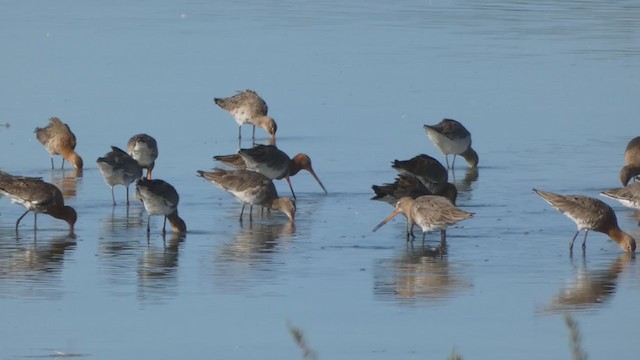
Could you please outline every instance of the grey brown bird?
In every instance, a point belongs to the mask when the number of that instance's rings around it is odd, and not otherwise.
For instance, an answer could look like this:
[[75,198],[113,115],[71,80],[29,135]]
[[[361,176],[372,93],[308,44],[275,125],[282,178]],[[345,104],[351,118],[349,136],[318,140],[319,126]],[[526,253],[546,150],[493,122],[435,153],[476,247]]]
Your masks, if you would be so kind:
[[577,195],[562,195],[533,189],[533,191],[541,197],[553,207],[576,223],[577,227],[577,231],[570,242],[570,251],[572,251],[574,242],[580,231],[584,230],[585,234],[582,245],[583,252],[586,247],[586,239],[589,231],[596,231],[606,234],[614,241],[625,251],[634,252],[636,248],[636,243],[633,237],[621,230],[618,225],[615,213],[610,206],[600,200],[585,196]]
[[441,196],[429,195],[426,195],[413,199],[409,197],[404,197],[397,201],[395,210],[372,230],[375,231],[385,224],[401,212],[408,218],[407,227],[407,241],[411,238],[415,237],[412,231],[415,224],[423,230],[423,241],[425,240],[426,232],[439,229],[441,232],[441,245],[446,241],[446,230],[448,227],[473,216],[473,213],[467,212],[456,207],[448,200]]
[[[242,205],[240,216],[241,222],[244,209],[246,204],[253,205],[257,205],[282,212],[289,218],[291,223],[294,223],[296,207],[293,199],[286,197],[279,197],[276,189],[271,179],[259,173],[248,170],[234,170],[214,169],[211,171],[198,171],[198,175],[221,189],[233,194]],[[250,222],[252,219],[250,212]]]
[[64,168],[64,161],[66,160],[72,164],[75,169],[83,169],[83,163],[82,159],[75,150],[76,146],[76,137],[67,124],[63,123],[60,119],[56,117],[49,118],[49,124],[43,128],[36,128],[34,132],[40,143],[44,145],[45,149],[49,152],[51,159],[51,168],[54,169],[54,163],[53,159],[54,155],[61,155],[63,158],[61,168]]
[[126,189],[126,204],[129,205],[129,185],[142,177],[142,168],[137,161],[124,151],[118,147],[112,146],[112,150],[96,161],[99,169],[106,183],[111,189],[113,204],[115,207],[116,203],[113,189],[115,185],[123,185]]
[[19,217],[16,223],[16,233],[20,222],[29,211],[34,212],[34,230],[37,230],[37,213],[45,213],[55,218],[66,221],[69,225],[70,229],[70,233],[73,233],[75,223],[77,219],[77,214],[74,208],[65,205],[63,196],[61,192],[55,185],[45,182],[40,178],[34,177],[16,176],[0,171],[0,193],[10,198],[12,202],[21,204],[27,209],[24,214]]
[[424,129],[430,139],[439,150],[445,155],[447,166],[449,169],[448,155],[453,154],[453,160],[450,168],[454,167],[456,155],[460,155],[465,159],[469,166],[473,168],[477,167],[479,160],[477,153],[471,146],[471,134],[462,124],[455,120],[451,119],[443,119],[440,123],[433,125],[424,125]]
[[635,209],[640,210],[640,183],[635,183],[628,185],[621,188],[616,188],[608,190],[601,192],[601,195],[619,201],[623,205],[627,207]]
[[253,125],[253,138],[255,141],[255,127],[258,126],[266,130],[274,141],[277,129],[277,125],[274,119],[268,116],[268,107],[265,101],[254,91],[247,89],[230,97],[224,98],[214,98],[214,101],[219,107],[228,112],[233,116],[239,127],[238,134],[239,142],[241,138],[241,129],[242,125],[247,124]]
[[319,184],[325,193],[328,193],[313,169],[311,160],[307,154],[300,153],[291,158],[284,152],[273,145],[257,145],[252,148],[242,149],[236,154],[217,156],[213,156],[214,159],[235,169],[244,169],[254,171],[262,174],[271,179],[286,179],[293,195],[295,199],[295,194],[289,177],[296,175],[301,170],[305,170],[309,172]]
[[175,188],[167,182],[159,179],[148,180],[144,178],[140,178],[136,184],[136,195],[142,202],[148,214],[147,233],[150,233],[150,217],[157,215],[164,216],[162,234],[166,233],[165,228],[168,219],[174,232],[182,233],[187,231],[186,225],[183,219],[179,217],[178,212],[179,196]]
[[458,192],[456,186],[451,183],[447,183],[443,186],[439,187],[437,192],[434,193],[430,190],[416,177],[409,174],[401,174],[397,176],[393,183],[387,183],[380,185],[371,185],[375,195],[370,200],[377,200],[386,202],[394,206],[400,198],[405,197],[416,198],[425,195],[437,195],[447,198],[454,206],[455,204]]
[[396,170],[399,174],[407,174],[415,177],[432,193],[437,193],[448,184],[448,171],[440,162],[432,157],[425,154],[420,154],[408,160],[394,160],[391,167]]
[[155,165],[155,161],[158,156],[158,149],[156,140],[152,136],[145,134],[138,134],[133,136],[128,140],[127,149],[128,154],[139,163],[141,167],[147,170],[146,177],[149,181],[152,177],[152,172]]
[[632,178],[636,179],[635,178],[640,175],[640,137],[636,137],[629,141],[624,153],[624,157],[625,165],[621,169],[619,175],[620,180],[623,186],[626,186]]

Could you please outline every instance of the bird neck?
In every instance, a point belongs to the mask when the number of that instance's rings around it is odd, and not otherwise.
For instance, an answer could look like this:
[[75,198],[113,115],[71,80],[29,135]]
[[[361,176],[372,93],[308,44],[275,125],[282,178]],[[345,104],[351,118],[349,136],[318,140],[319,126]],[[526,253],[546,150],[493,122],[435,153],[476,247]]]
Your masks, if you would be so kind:
[[178,210],[176,209],[175,211],[168,215],[167,214],[167,219],[168,219],[171,225],[173,230],[177,232],[186,232],[187,228],[185,223],[182,218],[181,219],[178,215]]

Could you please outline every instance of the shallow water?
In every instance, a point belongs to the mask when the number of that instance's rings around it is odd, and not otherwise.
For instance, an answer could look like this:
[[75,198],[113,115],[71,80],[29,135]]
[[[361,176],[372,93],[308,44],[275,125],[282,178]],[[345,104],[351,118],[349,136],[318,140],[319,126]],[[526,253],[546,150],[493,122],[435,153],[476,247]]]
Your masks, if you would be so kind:
[[[580,325],[585,351],[593,358],[637,358],[633,337],[640,313],[633,310],[640,292],[639,263],[602,234],[589,234],[586,254],[569,257],[568,244],[576,226],[533,194],[531,188],[595,196],[603,190],[617,186],[624,148],[636,129],[640,45],[638,36],[640,7],[633,2],[405,2],[400,4],[378,1],[273,2],[260,0],[239,4],[195,1],[92,4],[84,2],[6,2],[0,14],[0,41],[3,45],[0,79],[0,143],[0,167],[9,173],[38,176],[59,186],[80,215],[74,239],[66,236],[66,225],[42,214],[38,219],[39,231],[33,233],[33,215],[24,218],[17,238],[13,226],[24,209],[0,198],[0,358],[51,357],[59,353],[90,358],[303,358],[286,326],[301,328],[309,345],[323,359],[445,359],[454,348],[467,358],[570,358],[569,337],[562,313],[571,312]],[[256,90],[268,101],[271,115],[278,121],[278,146],[290,155],[306,152],[329,193],[325,196],[310,175],[303,173],[291,179],[299,199],[295,228],[278,212],[255,216],[253,224],[237,222],[241,205],[194,174],[215,165],[210,156],[237,152],[237,125],[211,101],[247,87]],[[468,171],[462,160],[456,161],[455,182],[460,192],[458,206],[476,215],[449,230],[445,255],[432,251],[439,235],[430,233],[425,247],[405,245],[400,217],[374,233],[370,230],[393,210],[388,204],[370,201],[372,185],[394,180],[390,161],[425,153],[444,161],[421,129],[446,117],[458,118],[470,130],[481,161],[477,172]],[[116,187],[116,207],[94,161],[113,145],[124,147],[129,137],[143,131],[156,137],[161,152],[153,175],[172,183],[181,195],[180,212],[190,231],[184,236],[160,235],[161,218],[152,218],[150,238],[145,235],[147,216],[139,203],[124,206],[124,188]],[[49,156],[31,132],[57,115],[76,133],[86,168],[80,176],[72,170],[49,170]],[[639,238],[638,214],[606,199],[617,212],[621,227]],[[242,146],[250,146],[250,127],[244,127]],[[281,195],[290,193],[285,182],[276,183]],[[264,130],[257,129],[258,141],[266,142]]]

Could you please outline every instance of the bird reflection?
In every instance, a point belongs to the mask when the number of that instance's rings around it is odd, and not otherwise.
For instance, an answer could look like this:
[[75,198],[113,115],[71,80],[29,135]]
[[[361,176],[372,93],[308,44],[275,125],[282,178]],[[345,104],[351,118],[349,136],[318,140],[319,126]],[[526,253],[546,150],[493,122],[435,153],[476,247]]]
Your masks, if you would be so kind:
[[65,169],[58,171],[53,169],[50,173],[50,182],[60,189],[62,193],[65,198],[75,197],[77,193],[78,179],[82,177],[82,169]]
[[278,245],[283,243],[295,233],[295,226],[289,222],[281,224],[261,223],[254,223],[249,226],[243,226],[231,242],[225,244],[216,254],[214,273],[217,285],[229,291],[236,292],[250,287],[252,283],[256,283],[262,280],[273,280],[273,274],[276,266],[281,265],[273,261],[273,255],[278,251]]
[[178,264],[179,249],[186,237],[186,233],[173,232],[162,236],[162,245],[158,245],[153,241],[149,242],[147,247],[138,260],[138,266],[137,270],[138,280],[138,298],[143,301],[154,302],[177,295],[177,282],[176,271]]
[[386,300],[390,299],[403,303],[414,303],[420,301],[425,301],[429,302],[453,298],[458,293],[471,287],[471,283],[460,272],[458,268],[452,267],[446,256],[447,250],[446,245],[443,247],[439,246],[434,248],[421,246],[409,246],[400,258],[388,261],[383,260],[377,263],[374,273],[374,293],[379,299]]
[[619,276],[635,258],[634,254],[630,253],[624,253],[615,259],[608,268],[591,271],[587,269],[586,259],[583,258],[582,267],[578,270],[576,278],[568,285],[557,294],[543,310],[546,313],[553,313],[571,310],[587,310],[600,306],[608,301],[611,296],[615,293]]
[[70,250],[75,249],[76,242],[74,235],[69,235],[35,238],[35,232],[33,241],[28,241],[24,239],[14,242],[0,242],[0,292],[4,295],[11,294],[33,296],[48,298],[57,298],[63,295],[57,282],[61,280],[57,277],[61,272],[65,255]]
[[479,173],[478,168],[467,168],[464,176],[462,179],[456,178],[456,174],[452,171],[453,182],[454,184],[460,192],[466,192],[470,191],[473,183],[477,181],[479,177]]
[[146,224],[142,217],[144,210],[142,207],[126,207],[123,209],[112,207],[110,214],[104,217],[102,221],[104,230],[109,232],[120,231],[124,231],[131,228],[143,228]]

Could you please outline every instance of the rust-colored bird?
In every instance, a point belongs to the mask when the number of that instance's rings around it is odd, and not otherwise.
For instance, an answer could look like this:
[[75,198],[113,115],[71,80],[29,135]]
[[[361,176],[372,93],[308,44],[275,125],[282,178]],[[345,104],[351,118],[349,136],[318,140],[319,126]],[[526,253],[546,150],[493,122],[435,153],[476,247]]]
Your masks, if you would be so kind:
[[619,174],[620,180],[623,186],[626,186],[632,178],[636,179],[635,178],[640,175],[640,137],[636,137],[630,140],[625,150],[624,155],[625,166],[622,167]]
[[428,231],[440,229],[441,233],[441,245],[446,241],[446,229],[462,220],[472,217],[472,213],[464,211],[456,207],[447,199],[441,196],[429,195],[426,195],[413,199],[409,197],[404,197],[397,201],[395,210],[372,230],[375,231],[385,224],[398,214],[403,213],[408,218],[407,227],[407,240],[415,238],[412,231],[415,224],[423,230],[423,241],[425,240],[426,232]]
[[424,125],[424,129],[431,140],[440,151],[445,155],[447,166],[449,169],[448,155],[453,153],[453,160],[450,168],[454,167],[456,155],[462,156],[467,162],[469,166],[473,168],[477,167],[479,159],[477,154],[471,146],[471,134],[462,124],[455,120],[451,119],[443,119],[440,123],[433,125]]
[[[245,204],[256,205],[280,211],[286,214],[292,224],[294,223],[296,207],[293,199],[286,197],[279,197],[276,189],[271,179],[259,173],[248,170],[234,170],[214,169],[211,171],[198,171],[198,175],[208,181],[220,188],[232,194],[243,204],[240,216],[241,222]],[[252,221],[252,216],[250,212],[250,221]]]
[[74,168],[79,170],[83,168],[83,162],[81,157],[75,152],[76,142],[76,137],[70,129],[68,125],[64,123],[57,117],[53,117],[49,119],[49,124],[43,128],[36,128],[34,132],[39,142],[43,144],[45,148],[49,153],[51,158],[51,168],[54,169],[54,163],[53,159],[54,155],[61,155],[63,158],[61,168],[64,168],[64,161],[66,160],[72,164]]
[[304,169],[310,173],[319,184],[325,193],[327,192],[324,186],[316,174],[312,167],[311,160],[308,155],[300,153],[291,158],[285,153],[273,145],[257,145],[252,148],[242,149],[236,154],[217,156],[213,156],[214,159],[235,169],[244,169],[254,171],[264,175],[270,179],[286,179],[288,183],[294,198],[295,194],[289,177],[296,175],[299,171]]
[[238,136],[239,142],[241,139],[241,126],[245,124],[249,124],[253,125],[253,138],[255,141],[255,127],[258,126],[266,130],[271,137],[272,141],[275,141],[275,136],[277,129],[277,125],[273,118],[267,116],[268,111],[268,107],[265,101],[254,91],[247,89],[230,97],[224,98],[214,98],[214,101],[219,107],[228,112],[233,116],[239,127]]
[[116,185],[122,185],[126,187],[126,204],[129,205],[129,185],[136,180],[142,178],[142,168],[136,160],[118,147],[112,146],[112,151],[97,159],[97,165],[107,184],[111,189],[113,203],[114,207],[116,204],[113,187]]
[[9,197],[12,202],[21,204],[27,209],[24,214],[19,217],[16,223],[16,233],[20,222],[29,211],[34,212],[34,232],[37,228],[37,213],[45,213],[55,218],[66,221],[69,225],[70,229],[70,233],[73,233],[75,223],[77,219],[77,214],[73,207],[65,206],[63,196],[61,192],[55,185],[45,182],[41,178],[20,176],[16,176],[0,171],[0,193]]
[[618,225],[615,213],[610,206],[600,200],[585,196],[575,195],[562,195],[533,189],[534,192],[540,196],[553,207],[576,223],[577,227],[577,231],[571,240],[569,245],[570,251],[572,251],[574,242],[581,229],[585,231],[585,235],[582,244],[583,252],[586,247],[586,240],[588,232],[592,230],[606,234],[614,241],[625,251],[630,252],[634,252],[636,248],[636,243],[633,237],[621,230]]
[[156,140],[152,137],[146,134],[138,134],[133,136],[128,140],[127,149],[128,154],[139,163],[141,167],[147,169],[146,177],[149,181],[152,177],[152,171],[155,165],[155,161],[158,156],[158,149]]
[[150,217],[154,215],[159,215],[164,216],[162,234],[166,233],[165,228],[168,219],[174,232],[182,233],[187,231],[186,225],[182,218],[179,217],[178,212],[179,195],[173,186],[165,181],[158,179],[148,180],[144,178],[140,178],[136,184],[136,195],[142,202],[148,214],[147,233],[150,233]]

